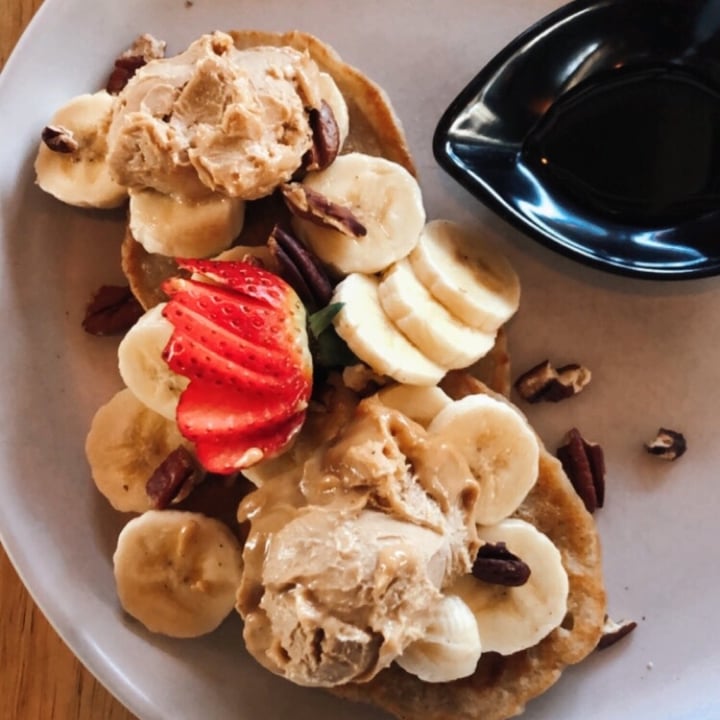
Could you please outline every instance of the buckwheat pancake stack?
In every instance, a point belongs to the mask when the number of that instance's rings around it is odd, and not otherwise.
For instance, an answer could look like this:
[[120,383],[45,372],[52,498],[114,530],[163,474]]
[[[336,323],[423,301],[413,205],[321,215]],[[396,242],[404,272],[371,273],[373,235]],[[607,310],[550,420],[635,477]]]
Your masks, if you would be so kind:
[[[542,448],[538,482],[514,516],[528,521],[548,536],[559,550],[569,578],[568,612],[565,621],[536,646],[509,656],[484,653],[473,676],[448,683],[427,683],[393,665],[368,683],[342,685],[331,690],[334,694],[353,700],[372,703],[402,718],[437,720],[498,720],[520,714],[528,701],[545,691],[558,680],[565,667],[583,660],[596,646],[601,635],[606,608],[599,541],[594,521],[573,489],[559,462]],[[353,67],[345,64],[331,48],[310,35],[298,32],[279,34],[256,31],[238,31],[230,34],[239,49],[263,45],[288,46],[308,52],[322,70],[331,74],[348,104],[351,130],[341,152],[357,151],[389,158],[415,174],[415,169],[400,122],[383,90]],[[122,266],[134,293],[146,309],[165,299],[160,287],[162,280],[178,271],[173,259],[147,253],[127,229],[122,249]],[[473,393],[509,394],[509,362],[504,333],[500,331],[494,350],[483,360],[479,372],[489,387],[465,372],[450,372],[441,386],[454,399]],[[245,224],[236,244],[253,245],[264,244],[273,225],[285,215],[284,205],[274,196],[248,202]]]

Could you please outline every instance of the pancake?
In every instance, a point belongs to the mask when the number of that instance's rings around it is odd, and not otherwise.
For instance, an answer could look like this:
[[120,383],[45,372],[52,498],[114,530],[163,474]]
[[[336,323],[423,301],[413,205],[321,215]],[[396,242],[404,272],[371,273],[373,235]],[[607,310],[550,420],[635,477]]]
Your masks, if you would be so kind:
[[[600,545],[595,525],[557,460],[542,448],[538,481],[514,516],[532,523],[552,540],[560,552],[569,577],[568,615],[562,625],[533,647],[506,657],[492,652],[483,655],[473,675],[451,683],[429,684],[393,665],[366,684],[348,684],[329,691],[350,700],[371,703],[405,720],[501,720],[521,713],[530,700],[546,691],[559,679],[564,668],[582,660],[595,648],[601,635],[606,609]],[[351,130],[341,152],[357,151],[389,158],[416,174],[402,127],[384,91],[361,72],[342,61],[332,48],[311,35],[299,32],[281,34],[256,31],[230,32],[238,49],[264,45],[286,45],[308,52],[322,70],[331,74],[348,104]],[[447,376],[441,385],[455,400],[470,393],[484,392],[506,397],[510,390],[510,359],[505,331],[501,329],[492,352],[473,368],[473,374],[456,370]],[[122,267],[137,298],[147,309],[165,299],[160,287],[162,280],[178,271],[173,259],[147,253],[128,231],[122,246]],[[247,245],[264,244],[274,223],[285,217],[285,206],[274,196],[247,203],[245,226],[236,244]]]
[[[483,654],[473,675],[450,683],[432,684],[423,682],[394,665],[368,683],[336,687],[331,692],[348,699],[374,704],[404,720],[502,720],[522,713],[528,701],[543,693],[559,679],[564,668],[579,662],[595,649],[601,636],[606,610],[606,595],[603,583],[601,549],[595,523],[571,485],[558,460],[542,448],[538,481],[514,516],[531,523],[550,538],[559,550],[569,578],[568,612],[563,623],[535,646],[508,656],[491,653]],[[465,372],[452,372],[442,383],[443,388],[454,400],[476,392],[488,392],[498,397],[480,381]]]
[[[416,176],[416,171],[401,124],[387,96],[381,87],[355,68],[343,62],[333,49],[312,35],[296,31],[283,34],[249,30],[229,32],[239,50],[260,46],[289,46],[300,51],[307,51],[321,70],[332,76],[346,101],[349,114],[349,134],[342,148],[341,153],[357,152],[384,157],[398,163]],[[128,227],[122,244],[121,255],[122,268],[134,294],[146,310],[167,298],[160,289],[161,282],[178,271],[172,258],[147,252],[134,238]],[[286,217],[285,205],[274,195],[269,197],[247,203],[245,225],[235,244],[246,245],[264,244],[275,222]]]

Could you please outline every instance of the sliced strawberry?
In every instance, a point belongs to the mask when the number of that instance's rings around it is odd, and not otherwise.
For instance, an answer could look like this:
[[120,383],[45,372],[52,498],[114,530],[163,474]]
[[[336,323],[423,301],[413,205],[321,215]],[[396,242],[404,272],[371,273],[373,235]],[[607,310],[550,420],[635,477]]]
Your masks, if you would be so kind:
[[193,380],[198,380],[230,389],[249,392],[282,393],[287,394],[289,382],[292,388],[302,384],[303,377],[290,362],[285,363],[285,368],[276,367],[273,374],[256,371],[244,365],[241,356],[235,352],[224,354],[217,353],[200,339],[196,340],[190,334],[177,337],[175,333],[162,354],[171,370]]
[[277,284],[279,277],[273,273],[262,268],[249,263],[235,262],[220,262],[211,260],[193,259],[179,259],[178,263],[179,267],[199,273],[250,298],[262,301],[273,307],[283,307],[287,299],[286,284],[283,280],[281,285]]
[[285,394],[276,393],[242,392],[223,386],[194,381],[183,391],[178,404],[178,425],[183,436],[196,443],[209,438],[220,440],[243,433],[257,433],[302,410],[307,406],[307,398],[300,397],[297,392]]
[[198,459],[210,472],[229,474],[241,467],[247,467],[260,461],[274,456],[283,450],[301,429],[305,418],[305,410],[256,433],[244,433],[236,436],[218,439],[209,437],[195,444]]
[[182,328],[183,334],[197,339],[198,343],[209,350],[222,356],[230,362],[241,363],[249,369],[259,373],[284,376],[289,372],[293,363],[287,351],[287,347],[267,347],[240,336],[234,331],[228,330],[219,323],[209,323],[207,317],[195,308],[195,296],[174,296],[178,303],[173,303],[166,314],[173,315],[172,324]]
[[[297,315],[305,315],[301,304],[294,294],[278,307],[272,307],[263,302],[241,295],[236,291],[219,285],[178,278],[172,278],[163,284],[163,289],[177,301],[168,305],[164,313],[176,327],[180,327],[180,317],[174,319],[168,316],[184,307],[204,317],[208,326],[221,328],[248,342],[264,348],[275,349],[285,354],[296,343]],[[185,333],[196,332],[197,329],[186,328]]]
[[304,309],[293,289],[277,276],[247,263],[203,260],[181,260],[180,266],[208,277],[209,281],[172,278],[162,285],[170,299],[162,314],[174,325],[174,331],[164,350],[164,356],[170,368],[191,380],[178,403],[177,420],[181,433],[195,443],[200,461],[211,472],[231,472],[278,453],[287,445],[303,423],[312,385],[312,362],[308,347]]

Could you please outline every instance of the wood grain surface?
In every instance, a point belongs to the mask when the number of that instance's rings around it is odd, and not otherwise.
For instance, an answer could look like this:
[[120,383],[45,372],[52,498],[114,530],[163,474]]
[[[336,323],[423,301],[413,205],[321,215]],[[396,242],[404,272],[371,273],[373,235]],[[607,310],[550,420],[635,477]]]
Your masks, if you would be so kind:
[[[2,547],[0,545],[0,720],[134,720],[134,716],[110,695],[81,664],[54,631],[32,600],[19,579]],[[0,0],[0,71],[4,66],[13,47],[43,0]]]

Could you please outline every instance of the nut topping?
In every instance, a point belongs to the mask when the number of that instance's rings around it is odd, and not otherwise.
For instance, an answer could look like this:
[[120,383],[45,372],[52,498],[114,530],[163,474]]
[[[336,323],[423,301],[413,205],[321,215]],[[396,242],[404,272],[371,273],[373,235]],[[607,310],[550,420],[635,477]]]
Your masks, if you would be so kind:
[[200,480],[200,475],[192,454],[183,446],[179,446],[157,467],[146,483],[146,492],[152,503],[154,509],[164,509],[173,502],[180,502],[187,497]]
[[75,138],[72,131],[61,126],[54,126],[50,125],[45,127],[41,134],[41,139],[51,151],[60,153],[69,154],[78,150],[79,144]]
[[299,241],[291,234],[282,229],[279,225],[275,225],[268,240],[268,247],[278,263],[280,269],[280,273],[296,291],[305,304],[312,310],[326,306],[330,301],[333,291],[333,286],[318,259]]
[[308,114],[309,122],[313,138],[313,145],[303,159],[303,168],[308,171],[320,170],[329,166],[337,156],[340,149],[340,132],[332,110],[327,102],[323,100],[320,108],[311,108]]
[[623,621],[617,622],[613,620],[606,615],[601,637],[596,647],[597,650],[602,650],[613,645],[634,630],[637,626],[636,621]]
[[94,335],[111,335],[123,333],[129,329],[142,315],[144,310],[131,291],[128,286],[111,286],[107,285],[100,288],[87,306],[82,324],[84,331]]
[[350,209],[335,203],[322,194],[296,182],[283,184],[280,188],[288,208],[296,216],[328,229],[334,229],[349,237],[361,237],[367,235],[367,230],[354,215]]
[[547,359],[521,375],[515,382],[515,387],[522,398],[531,403],[543,401],[557,402],[577,394],[591,381],[591,371],[585,367],[575,363],[568,364],[555,369]]
[[516,587],[524,585],[529,579],[531,571],[527,564],[507,549],[506,542],[486,543],[479,549],[471,571],[473,576],[484,582],[509,587]]
[[148,34],[143,34],[136,39],[131,47],[126,50],[115,60],[113,69],[106,85],[107,93],[116,94],[120,93],[127,83],[133,76],[137,70],[152,60],[164,58],[166,43],[155,38]]
[[557,455],[571,483],[587,509],[591,513],[603,506],[605,493],[605,476],[606,470],[602,448],[596,443],[592,443],[585,440],[577,429],[573,428],[567,433],[566,444],[557,449]]
[[648,453],[655,455],[665,460],[674,461],[685,453],[687,448],[687,443],[683,434],[673,430],[660,427],[656,436],[650,443],[646,443],[645,447]]

